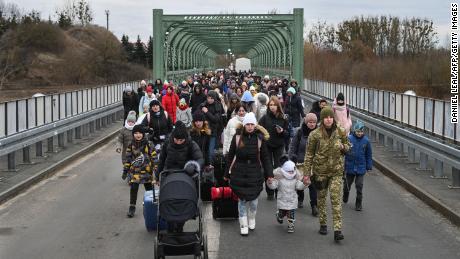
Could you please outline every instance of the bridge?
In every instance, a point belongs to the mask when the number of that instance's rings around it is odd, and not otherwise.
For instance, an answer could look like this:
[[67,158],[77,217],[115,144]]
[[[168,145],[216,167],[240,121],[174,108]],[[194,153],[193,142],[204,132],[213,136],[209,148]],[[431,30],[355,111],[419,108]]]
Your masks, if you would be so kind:
[[[163,10],[153,10],[154,46],[154,61],[153,78],[167,78],[177,82],[191,74],[216,69],[215,58],[220,55],[246,56],[251,59],[253,68],[260,76],[265,74],[296,79],[301,86],[306,111],[314,100],[325,99],[330,101],[340,92],[344,93],[353,118],[364,121],[374,149],[375,169],[365,177],[364,210],[356,213],[351,203],[343,205],[345,240],[338,244],[333,242],[332,235],[322,236],[318,234],[318,219],[312,216],[308,206],[297,211],[295,234],[286,234],[285,225],[277,225],[274,215],[277,202],[266,200],[265,193],[261,194],[257,219],[257,229],[246,238],[240,237],[237,221],[212,219],[210,205],[204,203],[204,214],[210,258],[440,258],[460,258],[460,153],[459,146],[460,126],[449,123],[447,110],[450,102],[349,85],[303,79],[303,9],[294,9],[292,14],[260,15],[163,15]],[[141,205],[133,219],[126,218],[126,210],[129,203],[129,187],[120,179],[121,163],[119,154],[115,152],[115,137],[123,123],[122,91],[127,87],[137,88],[140,82],[123,83],[0,103],[0,258],[152,258],[155,235],[144,230]]]

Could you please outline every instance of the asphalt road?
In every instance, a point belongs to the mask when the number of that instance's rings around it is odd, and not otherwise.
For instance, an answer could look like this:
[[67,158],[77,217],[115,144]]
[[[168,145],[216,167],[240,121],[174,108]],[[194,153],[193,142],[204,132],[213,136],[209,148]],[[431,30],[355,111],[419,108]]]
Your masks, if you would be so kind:
[[[126,217],[129,201],[129,188],[121,179],[121,164],[119,155],[115,151],[112,142],[70,166],[64,169],[53,177],[31,188],[23,194],[0,206],[0,258],[14,259],[31,258],[153,258],[154,234],[146,231],[144,227],[141,204],[143,188],[140,189],[136,216],[131,219]],[[211,258],[431,258],[460,258],[460,230],[413,196],[402,189],[377,171],[365,176],[364,191],[364,210],[360,212],[353,211],[354,190],[351,192],[349,204],[344,205],[344,230],[345,240],[338,244],[333,241],[332,229],[327,236],[322,236],[317,233],[319,226],[318,220],[310,215],[309,205],[297,212],[296,233],[290,234],[286,232],[286,225],[279,225],[274,219],[275,201],[267,201],[263,192],[260,198],[256,230],[247,237],[240,237],[237,220],[215,221],[210,218],[208,204],[204,208],[208,233]]]

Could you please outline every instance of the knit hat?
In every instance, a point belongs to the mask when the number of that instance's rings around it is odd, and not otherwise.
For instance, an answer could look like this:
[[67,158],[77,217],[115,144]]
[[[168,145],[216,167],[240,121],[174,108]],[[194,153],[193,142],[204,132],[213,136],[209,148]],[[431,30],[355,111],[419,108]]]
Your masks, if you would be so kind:
[[175,127],[173,131],[172,132],[172,137],[178,139],[186,139],[188,136],[187,130],[185,125],[182,121],[178,120],[175,125]]
[[339,92],[336,98],[336,101],[344,101],[344,97],[343,93],[340,92],[340,94]]
[[269,80],[267,79],[269,79],[269,75],[265,75],[264,78],[265,79]]
[[155,99],[151,101],[149,105],[150,109],[155,105],[157,105],[161,107],[161,103],[156,99]]
[[144,80],[142,80],[140,84],[141,86],[145,86],[146,85],[146,81]]
[[353,125],[352,130],[353,132],[359,130],[359,131],[363,131],[365,126],[363,122],[359,120],[357,120]]
[[152,93],[153,91],[152,87],[151,86],[147,86],[146,88],[146,92],[148,93]]
[[320,116],[321,123],[325,118],[330,117],[334,118],[334,113],[331,107],[329,106],[324,107],[321,111]]
[[193,116],[193,122],[200,121],[205,121],[205,117],[203,113],[200,111],[198,111],[194,113]]
[[124,89],[124,92],[132,92],[132,88],[130,86],[126,86]]
[[255,116],[253,112],[251,112],[246,114],[243,120],[243,125],[250,124],[252,124],[257,125],[257,121]]
[[254,99],[252,95],[249,91],[246,90],[243,94],[242,98],[241,99],[242,102],[253,102],[254,100]]
[[258,102],[264,105],[266,105],[268,100],[267,101],[267,96],[264,94],[259,93],[257,96],[257,100],[260,101]]
[[291,92],[294,96],[296,94],[296,90],[292,87],[289,87],[287,91],[287,92]]
[[306,121],[308,122],[312,121],[316,123],[317,122],[317,118],[316,114],[312,113],[308,113],[306,116]]
[[136,120],[136,113],[134,111],[130,111],[128,114],[127,118],[126,119],[127,122],[134,122],[135,124]]
[[185,106],[186,104],[186,102],[184,98],[181,98],[179,102],[179,105],[181,105]]
[[252,86],[248,89],[251,91],[256,91],[256,88],[253,86]]
[[135,125],[132,130],[132,133],[134,137],[134,133],[139,132],[143,134],[144,137],[145,135],[144,129],[142,125]]

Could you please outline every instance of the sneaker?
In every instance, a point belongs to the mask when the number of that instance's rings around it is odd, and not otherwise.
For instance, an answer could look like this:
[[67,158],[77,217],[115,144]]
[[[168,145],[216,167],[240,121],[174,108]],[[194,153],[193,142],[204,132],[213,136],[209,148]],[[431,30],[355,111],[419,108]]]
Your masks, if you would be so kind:
[[295,229],[294,221],[290,219],[288,219],[288,225],[287,232],[290,233],[294,233]]
[[302,201],[298,201],[298,208],[303,208],[304,206],[303,207],[303,202]]
[[344,236],[341,231],[334,231],[334,239],[335,241],[339,241],[344,239]]
[[136,207],[132,205],[130,205],[127,215],[127,217],[131,218],[133,217],[135,213]]
[[319,233],[322,235],[327,235],[327,226],[325,225],[320,225],[320,228]]
[[122,177],[122,180],[126,180],[127,176],[127,172],[125,171],[123,171],[122,175],[121,179]]
[[276,219],[279,224],[283,224],[283,217],[279,217],[281,216],[279,212],[276,212],[275,216],[276,214]]

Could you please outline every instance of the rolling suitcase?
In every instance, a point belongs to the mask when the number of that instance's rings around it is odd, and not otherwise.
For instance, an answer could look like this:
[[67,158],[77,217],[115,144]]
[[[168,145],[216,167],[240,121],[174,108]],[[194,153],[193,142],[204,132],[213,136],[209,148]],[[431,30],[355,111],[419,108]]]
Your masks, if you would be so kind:
[[212,214],[214,219],[221,218],[239,218],[238,207],[238,198],[232,191],[230,187],[226,186],[224,187],[211,187],[212,210]]
[[201,174],[200,187],[200,197],[202,201],[211,201],[211,189],[215,184],[214,171],[213,167],[205,167]]
[[[157,218],[158,220],[157,214],[158,202],[155,198],[155,194],[153,190],[152,190],[144,192],[143,212],[145,224],[147,231],[153,231],[157,229]],[[167,225],[165,221],[164,220],[160,220],[160,230],[162,230],[167,229]]]
[[221,149],[217,150],[219,151],[216,151],[213,161],[214,171],[214,177],[216,181],[216,186],[224,186],[225,184],[224,180],[223,179],[226,167],[226,161]]

